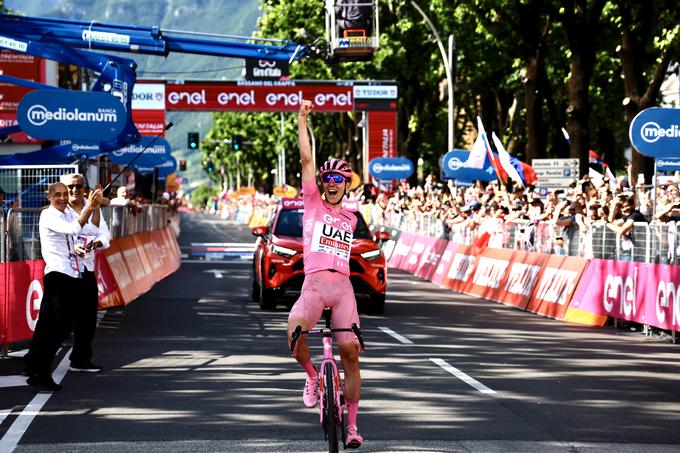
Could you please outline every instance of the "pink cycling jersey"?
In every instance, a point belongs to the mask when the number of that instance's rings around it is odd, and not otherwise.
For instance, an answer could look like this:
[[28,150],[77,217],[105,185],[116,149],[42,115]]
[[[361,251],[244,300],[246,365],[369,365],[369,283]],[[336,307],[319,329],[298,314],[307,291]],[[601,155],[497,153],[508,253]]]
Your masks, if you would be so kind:
[[[305,329],[311,329],[320,318],[324,307],[332,308],[332,325],[339,328],[350,327],[353,322],[359,325],[359,321],[353,287],[349,279],[349,262],[352,238],[357,222],[356,216],[349,210],[343,209],[339,211],[325,204],[314,179],[303,182],[304,198],[303,233],[303,253],[305,277],[300,296],[290,311],[289,319],[305,319],[309,324]],[[356,337],[351,333],[335,333],[337,343],[357,342]]]
[[324,270],[333,270],[349,276],[350,275],[349,262],[352,238],[357,222],[356,216],[349,210],[343,209],[339,211],[324,202],[314,179],[303,181],[304,198],[303,233],[303,251],[305,275]]

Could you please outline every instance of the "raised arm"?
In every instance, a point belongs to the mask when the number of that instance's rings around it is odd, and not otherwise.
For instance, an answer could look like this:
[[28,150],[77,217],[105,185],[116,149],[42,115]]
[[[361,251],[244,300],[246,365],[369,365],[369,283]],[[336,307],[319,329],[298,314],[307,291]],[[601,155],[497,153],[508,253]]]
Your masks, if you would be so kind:
[[307,118],[313,107],[312,101],[306,100],[302,100],[298,116],[298,136],[299,146],[302,168],[302,181],[307,181],[315,179],[315,172],[311,147],[307,127]]

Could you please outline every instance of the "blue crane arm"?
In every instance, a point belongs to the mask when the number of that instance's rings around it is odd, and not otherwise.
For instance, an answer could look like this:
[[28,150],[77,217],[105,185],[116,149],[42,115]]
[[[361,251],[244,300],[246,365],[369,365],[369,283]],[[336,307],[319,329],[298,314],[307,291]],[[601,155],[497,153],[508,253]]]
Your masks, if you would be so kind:
[[[309,46],[297,45],[291,41],[232,36],[225,36],[175,31],[164,31],[157,27],[137,26],[58,19],[0,14],[0,46],[4,37],[18,41],[18,46],[27,41],[53,44],[73,48],[124,52],[166,56],[171,52],[186,53],[238,58],[249,58],[292,61],[308,56]],[[219,37],[237,40],[211,39],[207,37]],[[179,36],[185,34],[192,36]]]
[[[290,41],[232,36],[170,30],[162,30],[158,27],[138,26],[37,17],[0,14],[0,48],[88,68],[100,74],[91,91],[105,91],[119,98],[125,106],[127,113],[126,125],[121,135],[114,140],[100,143],[101,151],[108,151],[139,141],[140,135],[131,118],[131,103],[133,88],[136,78],[136,63],[130,59],[98,53],[97,51],[111,51],[166,56],[171,52],[208,55],[225,57],[265,59],[291,62],[307,57],[323,57],[324,49],[303,45],[298,45]],[[22,82],[6,77],[3,81],[36,88],[53,88],[42,84]],[[16,132],[16,126],[0,129],[0,136]]]

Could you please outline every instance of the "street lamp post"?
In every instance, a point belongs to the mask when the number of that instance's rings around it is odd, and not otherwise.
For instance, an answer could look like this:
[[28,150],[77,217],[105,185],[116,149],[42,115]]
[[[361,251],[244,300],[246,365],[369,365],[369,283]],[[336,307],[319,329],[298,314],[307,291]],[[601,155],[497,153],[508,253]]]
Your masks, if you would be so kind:
[[452,72],[453,51],[455,50],[455,40],[452,33],[449,37],[449,55],[447,58],[447,53],[441,40],[438,32],[429,18],[421,8],[413,1],[411,1],[412,6],[422,15],[424,19],[431,29],[436,39],[444,64],[447,78],[448,92],[448,151],[453,150],[455,145],[454,134],[454,90]]

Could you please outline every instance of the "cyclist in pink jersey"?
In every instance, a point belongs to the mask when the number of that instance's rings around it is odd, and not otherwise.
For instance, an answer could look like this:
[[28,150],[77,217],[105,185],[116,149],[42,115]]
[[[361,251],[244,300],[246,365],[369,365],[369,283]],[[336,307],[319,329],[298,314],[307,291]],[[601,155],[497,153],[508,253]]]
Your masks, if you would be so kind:
[[[320,167],[323,196],[317,185],[312,154],[307,129],[307,118],[313,107],[312,101],[302,100],[298,117],[298,135],[302,169],[302,181],[304,205],[303,226],[303,254],[305,277],[300,296],[290,311],[288,322],[288,339],[290,347],[292,333],[298,325],[311,330],[322,315],[324,307],[332,307],[332,325],[338,327],[349,327],[353,323],[359,324],[358,311],[350,278],[349,260],[352,238],[357,221],[355,215],[342,207],[342,202],[349,189],[352,173],[350,165],[344,160],[331,159]],[[344,391],[348,408],[346,443],[349,448],[358,448],[364,439],[358,434],[356,422],[361,388],[361,379],[359,367],[359,343],[352,333],[343,333],[336,333],[345,377]],[[318,401],[318,372],[311,360],[306,335],[298,340],[295,358],[307,373],[303,396],[304,405],[314,407]]]

